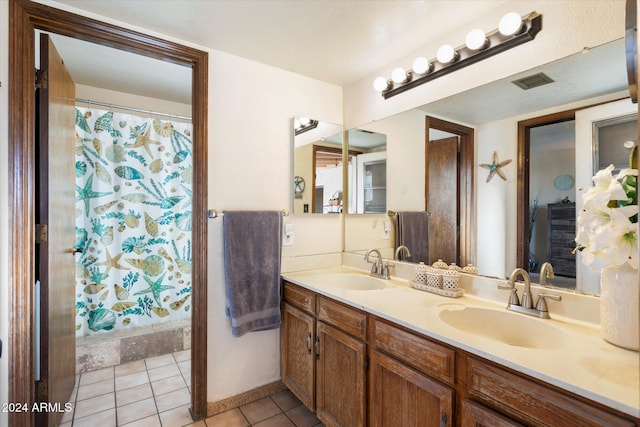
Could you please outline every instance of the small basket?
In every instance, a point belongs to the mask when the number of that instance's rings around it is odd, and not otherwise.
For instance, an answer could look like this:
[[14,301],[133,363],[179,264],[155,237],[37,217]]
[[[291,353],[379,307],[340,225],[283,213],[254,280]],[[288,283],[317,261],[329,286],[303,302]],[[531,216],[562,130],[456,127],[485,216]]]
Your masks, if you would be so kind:
[[421,263],[415,266],[414,269],[414,280],[416,283],[425,284],[427,283],[427,277],[430,267],[421,262]]
[[468,264],[468,265],[462,268],[462,270],[464,273],[471,274],[477,274],[478,272],[477,268],[471,264]]
[[448,265],[441,259],[437,260],[439,261],[433,263],[432,267],[434,268],[441,269],[447,269],[448,267]]
[[427,285],[431,287],[436,288],[442,289],[443,287],[443,275],[439,272],[435,271],[432,269],[431,271],[427,273]]
[[451,266],[450,269],[443,272],[443,289],[451,290],[458,289],[459,285],[459,273],[457,269]]

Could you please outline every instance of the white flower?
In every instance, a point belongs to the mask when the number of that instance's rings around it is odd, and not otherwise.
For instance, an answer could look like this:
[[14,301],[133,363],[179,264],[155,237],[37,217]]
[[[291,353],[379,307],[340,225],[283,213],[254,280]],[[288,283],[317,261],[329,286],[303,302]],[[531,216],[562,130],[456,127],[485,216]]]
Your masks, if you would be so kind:
[[637,222],[638,207],[637,203],[624,206],[618,206],[618,200],[629,204],[630,198],[622,184],[627,176],[637,176],[637,169],[624,169],[614,177],[611,172],[615,168],[611,165],[596,174],[593,179],[595,185],[582,195],[584,206],[578,217],[576,241],[578,245],[577,249],[582,251],[582,259],[583,263],[593,269],[602,267],[602,263],[612,265],[622,265],[627,262],[634,268],[638,269],[638,226]]

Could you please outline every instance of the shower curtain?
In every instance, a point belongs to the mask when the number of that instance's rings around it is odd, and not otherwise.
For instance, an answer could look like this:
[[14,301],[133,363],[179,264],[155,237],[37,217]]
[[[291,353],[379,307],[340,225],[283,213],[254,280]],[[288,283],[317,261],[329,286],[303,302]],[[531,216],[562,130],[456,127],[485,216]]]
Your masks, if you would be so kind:
[[76,163],[76,246],[81,252],[77,259],[76,286],[76,336],[82,336],[182,319],[190,317],[191,277],[192,155],[191,125],[135,116],[131,114],[76,107]]

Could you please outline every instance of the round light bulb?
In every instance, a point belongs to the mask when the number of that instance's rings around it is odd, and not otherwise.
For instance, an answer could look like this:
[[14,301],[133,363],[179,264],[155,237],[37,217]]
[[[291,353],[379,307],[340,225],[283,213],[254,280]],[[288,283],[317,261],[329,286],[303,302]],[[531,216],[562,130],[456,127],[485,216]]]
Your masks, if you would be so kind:
[[310,124],[310,119],[306,117],[300,117],[299,119],[300,123],[302,126],[306,126]]
[[419,57],[414,60],[412,68],[415,73],[419,74],[423,74],[430,70],[431,66],[427,59],[423,57]]
[[406,81],[407,77],[406,71],[401,67],[397,67],[392,71],[391,78],[393,82],[398,83],[402,83]]
[[296,118],[295,120],[294,118],[294,128],[297,129],[301,127],[301,125],[300,121]]
[[477,50],[485,48],[488,43],[485,32],[480,29],[474,29],[467,34],[465,41],[467,47],[472,50]]
[[383,77],[378,77],[373,81],[373,86],[376,91],[381,92],[388,88],[388,84],[387,79]]
[[502,35],[509,36],[513,35],[517,33],[521,30],[522,26],[522,18],[517,12],[511,12],[504,15],[501,19],[499,23],[499,31]]
[[451,45],[445,44],[440,47],[437,51],[436,57],[439,62],[443,64],[447,64],[453,61],[456,57],[456,53],[454,49]]

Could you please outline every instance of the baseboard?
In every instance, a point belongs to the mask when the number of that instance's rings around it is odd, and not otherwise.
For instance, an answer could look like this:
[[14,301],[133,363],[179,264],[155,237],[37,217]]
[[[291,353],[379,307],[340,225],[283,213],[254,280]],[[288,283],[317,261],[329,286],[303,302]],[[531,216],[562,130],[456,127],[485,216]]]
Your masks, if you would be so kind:
[[268,384],[222,400],[214,402],[208,402],[207,407],[207,417],[209,417],[266,397],[278,392],[286,390],[286,386],[279,380],[278,381]]

